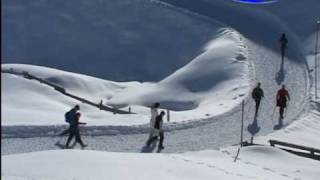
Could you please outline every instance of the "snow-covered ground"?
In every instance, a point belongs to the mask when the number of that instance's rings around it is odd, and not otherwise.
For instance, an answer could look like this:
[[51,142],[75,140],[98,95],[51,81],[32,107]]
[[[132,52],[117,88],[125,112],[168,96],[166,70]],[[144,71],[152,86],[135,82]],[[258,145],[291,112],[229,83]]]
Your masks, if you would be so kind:
[[[106,1],[79,1],[79,7],[67,3],[43,1],[32,2],[4,1],[5,18],[7,25],[3,32],[8,35],[2,43],[5,47],[3,70],[12,68],[16,71],[26,71],[64,87],[68,91],[96,102],[102,100],[106,103],[126,110],[130,107],[137,114],[129,115],[115,115],[81,104],[82,120],[88,122],[88,127],[82,127],[83,140],[90,145],[86,150],[60,150],[53,144],[60,139],[55,136],[62,128],[64,112],[78,102],[65,96],[45,85],[13,75],[2,73],[1,101],[2,137],[1,147],[2,171],[2,178],[10,180],[101,179],[269,179],[317,180],[320,175],[320,162],[296,156],[279,149],[266,146],[255,146],[242,148],[238,160],[233,162],[238,146],[231,146],[239,141],[241,110],[240,102],[245,99],[245,129],[255,119],[253,115],[254,103],[249,96],[251,88],[259,81],[265,92],[257,122],[261,128],[253,142],[267,144],[270,138],[320,149],[319,133],[320,129],[320,101],[314,97],[314,66],[315,23],[320,14],[318,8],[320,4],[319,0],[296,1],[282,0],[256,5],[220,0],[206,0],[118,1],[113,4]],[[165,124],[165,144],[164,154],[136,153],[143,152],[148,130],[146,125],[149,119],[149,105],[155,101],[160,101],[164,108],[171,109],[170,122]],[[291,98],[282,129],[274,132],[273,128],[278,122],[278,110],[274,105],[275,94],[282,82],[287,85]],[[101,57],[108,58],[107,62],[112,62],[116,58],[123,58],[120,62],[129,64],[131,55],[140,54],[143,60],[134,62],[131,70],[127,72],[116,64],[107,67],[107,73],[103,73]],[[94,51],[87,46],[87,37],[82,42],[80,37],[93,30],[100,30],[94,32],[89,42],[105,45],[108,52],[119,46],[115,53],[99,53],[92,57]],[[285,31],[290,39],[288,53],[285,63],[281,66],[278,48],[278,38]],[[150,38],[149,29],[157,29],[157,34],[165,34],[150,40],[163,45],[149,46],[145,51],[147,55],[138,50],[150,42],[143,34]],[[106,33],[108,38],[115,37],[109,42],[117,45],[112,47],[100,42],[101,28],[109,27]],[[82,57],[86,59],[91,58],[94,65],[89,67],[86,62],[82,67],[69,65]],[[44,19],[54,20],[52,24],[38,33],[34,31]],[[150,63],[164,59],[163,66],[147,66],[150,55],[160,55]],[[85,22],[94,22],[71,36],[69,27],[77,27]],[[49,49],[43,43],[50,39],[53,48],[61,43],[61,37],[66,40],[62,47]],[[101,17],[111,15],[115,18],[114,24],[101,21]],[[189,34],[185,41],[196,41],[192,46],[181,43],[185,33]],[[90,12],[90,16],[79,16],[78,8]],[[178,53],[172,53],[169,48],[182,48]],[[118,50],[131,52],[127,55],[118,55]],[[123,6],[126,10],[123,16],[118,16]],[[40,12],[44,16],[32,16],[32,12]],[[133,42],[141,42],[137,48],[132,48]],[[136,29],[125,24],[140,24]],[[24,28],[28,33],[16,36]],[[108,8],[107,14],[101,13],[103,7]],[[140,17],[138,22],[127,17]],[[152,17],[140,22],[147,14]],[[80,52],[78,56],[70,57],[74,52]],[[251,135],[245,130],[245,140]],[[63,58],[56,61],[56,57],[63,54]],[[141,71],[134,67],[148,67]],[[157,70],[155,74],[149,73],[153,68]],[[131,59],[138,60],[140,56],[135,56]],[[83,74],[89,74],[100,78],[91,77]],[[159,22],[166,25],[159,28]],[[70,58],[67,64],[61,63]],[[173,30],[166,34],[167,28]],[[55,39],[57,32],[60,38]],[[158,16],[165,12],[166,16]],[[43,65],[33,66],[27,64]]]
[[131,179],[142,180],[154,179],[156,180],[169,179],[201,179],[205,180],[218,179],[230,180],[233,179],[241,180],[248,179],[275,179],[279,180],[296,179],[317,179],[319,175],[320,162],[295,156],[274,148],[266,147],[247,147],[242,150],[240,159],[235,163],[233,157],[228,154],[211,150],[178,154],[151,154],[119,153],[92,151],[68,150],[47,151],[15,155],[2,156],[2,163],[6,165],[2,169],[2,178],[9,180],[56,180],[73,179],[80,180],[89,179],[93,180],[100,179],[123,180]]

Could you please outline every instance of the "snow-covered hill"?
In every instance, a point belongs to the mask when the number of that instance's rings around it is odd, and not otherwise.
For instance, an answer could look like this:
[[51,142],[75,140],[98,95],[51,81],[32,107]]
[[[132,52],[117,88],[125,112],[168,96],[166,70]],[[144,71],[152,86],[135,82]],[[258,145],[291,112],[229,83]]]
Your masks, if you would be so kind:
[[[101,100],[109,105],[117,107],[131,108],[135,115],[114,115],[110,112],[99,112],[96,108],[92,108],[84,104],[82,110],[86,121],[91,125],[122,125],[145,124],[149,121],[149,107],[155,102],[161,102],[161,107],[168,109],[173,110],[170,115],[173,122],[179,122],[192,119],[200,119],[212,117],[228,111],[239,103],[246,95],[249,88],[249,63],[247,59],[248,53],[243,42],[240,34],[230,29],[221,29],[214,40],[207,44],[206,51],[191,62],[186,65],[173,74],[158,83],[153,83],[149,82],[143,83],[136,82],[120,83],[108,81],[87,76],[43,67],[17,64],[6,64],[2,65],[2,70],[8,70],[13,69],[13,71],[20,72],[26,71],[36,76],[63,87],[68,91],[75,94],[98,103]],[[10,74],[3,74],[2,79],[4,83],[2,90],[4,94],[2,119],[4,125],[50,125],[63,124],[63,114],[77,102],[57,92],[53,92],[53,88]],[[17,109],[25,110],[18,113],[13,113]],[[39,114],[36,120],[33,114]]]

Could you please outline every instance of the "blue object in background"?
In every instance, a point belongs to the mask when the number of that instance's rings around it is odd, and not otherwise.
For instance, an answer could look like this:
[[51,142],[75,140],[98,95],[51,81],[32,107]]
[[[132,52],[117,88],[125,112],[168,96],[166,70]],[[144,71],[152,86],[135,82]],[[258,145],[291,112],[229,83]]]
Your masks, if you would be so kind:
[[234,1],[243,3],[254,4],[262,4],[276,2],[276,0],[232,0]]

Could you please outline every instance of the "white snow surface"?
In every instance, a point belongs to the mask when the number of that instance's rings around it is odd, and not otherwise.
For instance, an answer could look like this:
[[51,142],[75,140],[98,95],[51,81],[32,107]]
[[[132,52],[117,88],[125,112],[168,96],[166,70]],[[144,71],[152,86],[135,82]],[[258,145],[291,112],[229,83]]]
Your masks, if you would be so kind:
[[[274,94],[276,83],[267,77],[266,66],[273,73],[279,69],[273,61],[276,53],[271,45],[276,36],[268,35],[259,37],[253,32],[258,30],[252,27],[245,28],[243,24],[224,15],[216,17],[220,23],[214,22],[216,34],[213,40],[206,46],[205,51],[187,64],[158,82],[114,82],[50,68],[20,64],[2,64],[2,69],[13,68],[20,71],[26,70],[33,74],[65,87],[68,91],[98,102],[102,99],[112,105],[122,107],[129,104],[137,115],[116,115],[106,112],[101,112],[81,103],[82,118],[90,125],[134,125],[147,123],[149,119],[149,104],[156,100],[164,102],[165,108],[179,110],[171,113],[171,121],[178,122],[191,119],[196,121],[228,112],[233,108],[239,109],[238,103],[246,97],[253,82],[248,76],[254,74],[256,79],[264,82],[267,95]],[[126,153],[86,150],[56,150],[6,155],[1,154],[2,164],[2,179],[10,180],[119,179],[224,179],[270,179],[317,180],[320,176],[320,162],[296,156],[275,148],[264,146],[255,146],[242,148],[237,162],[233,162],[237,147],[229,145],[219,150],[206,150],[191,152],[164,154]],[[257,25],[260,19],[265,25],[265,34],[277,32],[286,29],[290,37],[290,54],[284,72],[287,73],[284,82],[290,82],[289,87],[294,96],[287,116],[288,124],[284,128],[267,135],[254,138],[256,143],[267,144],[270,138],[320,149],[319,137],[320,127],[320,103],[313,93],[314,86],[312,45],[315,33],[311,30],[313,18],[320,15],[316,8],[319,1],[311,0],[303,2],[294,0],[291,6],[287,6],[288,0],[258,6],[239,5],[239,12],[242,7],[247,10],[253,7],[259,7],[251,12],[258,15],[249,22]],[[56,125],[63,124],[63,113],[78,102],[64,96],[44,85],[12,75],[2,73],[2,110],[2,126],[19,125]],[[165,147],[176,146],[179,151],[191,150],[200,143],[202,150],[212,146],[206,137],[224,139],[224,137],[215,137],[212,128],[224,122],[217,122],[217,124],[209,123],[189,129],[177,130],[166,134]],[[14,148],[28,152],[27,147],[35,146],[38,139],[6,138],[5,143],[7,149]],[[262,129],[276,124],[270,111],[260,114],[259,123]],[[121,136],[120,141],[126,145],[141,143],[140,139],[147,135],[139,134],[133,137]],[[207,0],[202,1],[225,7],[226,12],[231,5],[235,10],[237,5],[221,0]],[[304,58],[308,61],[309,78],[302,71]],[[192,3],[201,1],[187,0],[181,6],[185,8]],[[271,100],[264,100],[262,106],[271,108]],[[197,9],[187,8],[186,12],[193,11],[192,15],[199,13]],[[276,22],[284,22],[278,27],[269,25]],[[112,146],[112,142],[105,142],[102,136],[104,146]],[[251,106],[248,102],[245,110],[248,114]],[[178,6],[178,1],[164,0]],[[190,81],[197,82],[196,86],[189,86]],[[222,23],[229,24],[233,28],[226,28]],[[230,116],[228,114],[221,119],[226,121]],[[17,12],[23,10],[22,6],[16,8]],[[53,141],[50,136],[43,141]],[[220,13],[218,8],[210,11]],[[225,77],[219,76],[215,73],[226,75]],[[266,15],[260,12],[272,12]],[[92,136],[91,141],[99,137]],[[248,115],[247,117],[250,122],[252,117]],[[305,17],[313,17],[304,21]],[[298,49],[302,45],[304,50]],[[254,61],[253,68],[250,61]],[[209,71],[214,67],[216,71]],[[304,90],[311,90],[303,94]],[[40,4],[47,2],[42,0]]]
[[93,180],[98,179],[115,179],[119,180],[136,179],[142,180],[153,179],[157,180],[164,179],[211,179],[222,179],[226,180],[237,179],[275,179],[279,180],[294,179],[317,179],[320,174],[319,170],[320,166],[319,162],[299,157],[274,148],[253,146],[242,149],[240,160],[235,163],[233,157],[226,153],[211,150],[178,154],[150,154],[120,153],[80,150],[60,150],[37,152],[23,154],[2,156],[2,163],[5,164],[2,171],[2,178],[9,180],[60,180],[69,179],[82,180],[89,179]]

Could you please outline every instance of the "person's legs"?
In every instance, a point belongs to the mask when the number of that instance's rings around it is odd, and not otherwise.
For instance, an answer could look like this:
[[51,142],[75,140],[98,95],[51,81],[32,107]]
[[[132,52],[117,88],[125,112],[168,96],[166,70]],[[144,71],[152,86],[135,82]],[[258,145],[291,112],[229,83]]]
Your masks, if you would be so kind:
[[79,131],[76,131],[75,134],[76,142],[77,142],[83,147],[88,146],[84,144],[81,138]]
[[70,142],[73,138],[74,137],[74,133],[72,132],[70,132],[68,139],[65,146],[68,147],[69,147]]
[[147,142],[147,146],[150,146],[153,141],[157,140],[158,136],[154,136],[150,138]]
[[255,101],[256,103],[256,107],[255,116],[257,116],[260,104],[260,99],[256,99]]
[[162,130],[160,133],[160,141],[158,147],[162,149],[164,148],[163,143],[164,137],[164,133]]
[[285,54],[285,48],[283,47],[281,47],[281,56],[282,62],[283,62]]
[[154,128],[151,128],[149,134],[149,138],[147,139],[151,139],[153,137],[154,133]]
[[280,106],[280,110],[279,111],[281,120],[283,118],[284,108],[283,106]]

